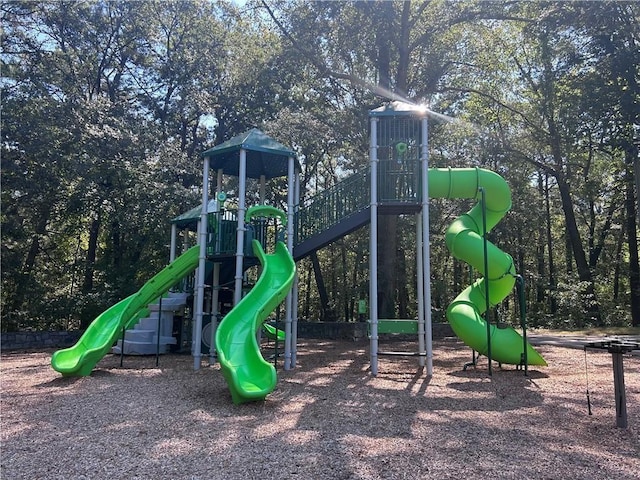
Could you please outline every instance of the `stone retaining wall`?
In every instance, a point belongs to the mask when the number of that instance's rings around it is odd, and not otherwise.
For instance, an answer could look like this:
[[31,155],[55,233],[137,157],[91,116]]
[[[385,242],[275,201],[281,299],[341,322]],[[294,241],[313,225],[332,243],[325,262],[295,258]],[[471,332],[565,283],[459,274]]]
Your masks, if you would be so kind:
[[52,349],[65,348],[74,345],[83,333],[79,331],[43,331],[41,332],[12,332],[2,333],[0,336],[1,343],[0,347],[1,351],[20,350],[45,349]]
[[[368,324],[365,322],[349,323],[335,322],[298,322],[298,338],[321,339],[348,340],[356,341],[367,338],[368,334]],[[442,338],[455,335],[448,323],[433,323],[432,328],[433,338]],[[410,340],[417,336],[408,334],[403,336]],[[284,323],[279,323],[278,328],[285,329]]]
[[[0,336],[1,342],[1,351],[44,349],[56,349],[69,347],[75,344],[83,332],[78,331],[45,331],[43,332],[14,332],[4,333]],[[315,322],[298,322],[298,338],[344,340],[358,341],[367,338],[367,323]],[[454,335],[448,323],[433,323],[433,338],[441,338]],[[284,329],[284,324],[279,324],[280,328]],[[415,335],[405,335],[409,339]]]

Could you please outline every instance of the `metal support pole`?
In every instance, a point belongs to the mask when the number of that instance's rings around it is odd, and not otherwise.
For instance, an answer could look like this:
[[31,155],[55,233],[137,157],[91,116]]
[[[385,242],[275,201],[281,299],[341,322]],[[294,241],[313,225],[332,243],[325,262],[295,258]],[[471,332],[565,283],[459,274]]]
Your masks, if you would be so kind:
[[483,263],[484,273],[485,299],[486,310],[485,311],[485,316],[487,339],[487,347],[488,369],[489,375],[492,376],[492,362],[491,339],[491,328],[489,316],[490,305],[489,290],[488,254],[487,226],[486,215],[486,193],[484,187],[480,187],[477,189],[481,192],[482,212],[482,224],[484,265]]
[[616,409],[616,426],[622,428],[627,428],[628,423],[627,420],[626,395],[624,377],[623,360],[623,356],[622,352],[612,352],[613,369],[614,379],[614,390]]
[[[287,194],[287,227],[286,225],[287,236],[286,240],[287,248],[291,254],[293,254],[294,226],[294,207],[295,185],[295,164],[294,159],[291,155],[288,159]],[[285,328],[285,348],[284,369],[287,370],[291,369],[292,343],[293,302],[293,294],[290,290],[286,297],[285,303],[286,307]],[[276,336],[276,346],[277,344],[277,334]]]
[[176,256],[177,234],[177,228],[176,224],[172,224],[171,227],[170,249],[170,257],[169,262],[171,263],[175,260]]
[[120,351],[120,366],[122,369],[123,365],[124,352],[125,344],[125,340],[126,328],[124,325],[122,328],[121,353]]
[[215,335],[217,330],[219,309],[220,270],[221,264],[219,263],[214,263],[213,270],[212,293],[210,323],[210,331],[209,364],[211,365],[215,364],[217,355],[216,354]]
[[523,346],[522,361],[524,365],[524,375],[528,377],[528,350],[526,316],[526,306],[525,285],[525,281],[523,275],[517,275],[516,280],[519,287],[518,296],[519,299],[521,327],[522,329]]
[[[295,368],[297,359],[298,318],[299,282],[298,272],[296,272],[293,287],[293,298],[292,303],[293,307],[292,320],[292,326],[291,343],[292,347],[291,358],[291,369]],[[300,207],[300,172],[297,168],[295,172],[294,210],[295,215],[294,220],[298,218],[298,214]],[[296,230],[297,225],[294,225],[294,236],[298,234]]]
[[291,359],[290,368],[293,369],[296,367],[297,351],[297,332],[298,310],[299,293],[298,282],[299,277],[297,272],[296,272],[293,284],[292,291],[292,321],[291,344]]
[[[425,312],[424,291],[424,279],[425,281],[423,265],[423,242],[422,219],[422,214],[416,214],[416,236],[417,240],[416,245],[417,294],[418,306],[418,331],[419,351],[420,353],[424,352],[425,345],[424,326],[426,322]],[[425,363],[424,357],[420,356],[419,359],[419,365],[423,367]]]
[[156,339],[156,359],[155,366],[158,367],[159,365],[160,345],[160,341],[162,326],[162,296],[160,296],[158,306],[158,315]]
[[[625,388],[624,375],[623,354],[636,350],[640,351],[640,343],[629,342],[617,340],[606,340],[608,341],[590,342],[585,345],[585,374],[587,369],[586,356],[586,349],[591,348],[607,350],[612,356],[614,383],[614,391],[616,410],[616,426],[622,428],[627,428],[628,425],[627,420],[626,395]],[[589,412],[591,416],[591,409],[588,384],[588,376],[587,379],[587,397]]]
[[376,376],[378,372],[378,305],[377,264],[377,233],[378,229],[377,222],[377,169],[378,165],[377,150],[377,118],[372,117],[371,122],[370,145],[370,169],[371,173],[370,186],[370,241],[369,274],[370,294],[369,292],[370,316],[370,366],[372,375]]
[[424,278],[423,283],[424,293],[425,335],[427,362],[427,375],[432,377],[433,373],[432,323],[431,306],[430,260],[430,246],[429,227],[430,223],[429,212],[429,196],[428,173],[429,150],[428,149],[428,120],[425,114],[420,125],[422,129],[421,134],[422,139],[421,150],[421,170],[422,192],[422,238],[423,242],[422,246],[423,252],[422,257]]
[[239,188],[237,220],[237,232],[236,243],[237,241],[234,292],[234,306],[238,304],[242,297],[243,266],[244,254],[244,243],[245,227],[244,218],[246,210],[246,183],[247,179],[246,175],[246,150],[241,148],[239,156]]
[[199,225],[198,241],[199,245],[199,260],[197,273],[196,300],[194,330],[192,337],[193,341],[192,349],[194,360],[194,370],[199,370],[201,361],[201,341],[203,313],[206,264],[208,233],[208,214],[209,192],[209,172],[210,166],[209,157],[204,158],[203,174],[202,210]]
[[[210,329],[209,365],[214,365],[217,358],[215,341],[215,337],[218,324],[219,310],[220,271],[221,263],[214,263],[213,269],[212,292],[211,306]],[[216,176],[216,207],[218,227],[217,230],[217,238],[215,241],[215,249],[214,254],[219,253],[221,246],[221,237],[222,235],[221,228],[223,212],[223,206],[218,199],[218,194],[222,193],[223,173],[223,169],[218,169]]]

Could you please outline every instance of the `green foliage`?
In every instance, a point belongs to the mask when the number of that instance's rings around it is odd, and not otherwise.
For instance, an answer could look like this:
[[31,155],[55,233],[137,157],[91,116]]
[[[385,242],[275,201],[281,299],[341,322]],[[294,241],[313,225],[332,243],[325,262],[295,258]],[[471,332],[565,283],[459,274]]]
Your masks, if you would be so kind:
[[[639,32],[639,6],[631,2],[321,2],[285,1],[249,2],[240,9],[231,2],[200,1],[5,1],[2,5],[2,224],[2,329],[45,328],[79,328],[112,303],[133,291],[162,266],[168,258],[169,220],[200,202],[201,151],[255,125],[298,151],[302,166],[302,195],[305,199],[367,165],[368,134],[367,113],[391,96],[427,101],[432,109],[447,115],[434,117],[429,131],[432,166],[479,166],[500,172],[512,187],[513,210],[491,234],[491,240],[513,256],[518,271],[526,277],[529,318],[534,325],[562,328],[640,323],[640,277],[637,248],[637,185],[631,180],[637,164]],[[355,320],[357,300],[367,294],[368,231],[363,229],[318,253],[322,280],[307,261],[300,263],[300,317],[318,319],[328,311],[338,319]],[[431,205],[433,316],[438,319],[455,293],[468,284],[470,271],[450,258],[441,236],[453,218],[469,208],[469,202],[434,201]],[[383,253],[396,262],[387,280],[393,315],[416,315],[414,219],[399,218],[394,226],[399,233],[382,244]],[[286,182],[275,181],[268,200],[275,205],[286,205]],[[509,300],[502,316],[518,318],[514,300]],[[327,285],[327,305],[320,305],[318,281]],[[235,184],[224,185],[233,196]]]

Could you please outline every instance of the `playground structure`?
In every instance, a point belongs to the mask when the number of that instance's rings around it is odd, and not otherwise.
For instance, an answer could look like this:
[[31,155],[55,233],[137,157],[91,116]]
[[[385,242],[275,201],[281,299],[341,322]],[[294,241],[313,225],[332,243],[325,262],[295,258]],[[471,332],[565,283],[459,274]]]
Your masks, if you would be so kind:
[[[210,362],[217,356],[235,404],[263,399],[276,387],[276,369],[262,358],[256,334],[271,312],[285,299],[284,369],[296,368],[298,288],[295,262],[353,231],[370,223],[369,288],[370,365],[372,374],[377,376],[379,354],[416,355],[429,376],[433,371],[430,281],[429,198],[475,198],[477,205],[454,221],[444,237],[451,254],[475,267],[482,277],[457,296],[447,310],[447,317],[456,335],[475,351],[498,362],[519,365],[547,365],[544,359],[513,328],[489,324],[482,315],[509,294],[518,278],[511,258],[485,238],[511,207],[510,189],[500,175],[480,168],[429,168],[427,110],[399,102],[393,102],[370,112],[370,139],[369,166],[300,205],[300,168],[294,152],[255,129],[231,139],[203,153],[203,205],[173,220],[170,264],[134,294],[104,312],[91,325],[75,346],[54,353],[51,366],[64,375],[89,375],[97,362],[145,315],[149,302],[156,301],[194,272],[191,347],[195,369],[201,368],[204,321],[210,319],[207,329]],[[417,319],[378,319],[378,218],[382,215],[414,215],[416,220],[416,241],[418,309]],[[418,352],[383,352],[378,349],[379,334],[404,332],[407,327],[417,335]],[[287,213],[265,204],[267,180],[287,176]],[[178,229],[197,230],[197,243],[176,258]],[[223,188],[224,174],[239,178],[235,209],[228,209]],[[245,297],[243,293],[245,270],[259,264],[263,267],[259,280]],[[259,203],[247,209],[247,179],[258,179]],[[232,310],[222,317],[221,292],[233,293]],[[210,187],[210,171],[216,172],[215,188]],[[160,325],[153,339],[158,343],[163,333]],[[265,253],[266,248],[274,248],[274,254]]]

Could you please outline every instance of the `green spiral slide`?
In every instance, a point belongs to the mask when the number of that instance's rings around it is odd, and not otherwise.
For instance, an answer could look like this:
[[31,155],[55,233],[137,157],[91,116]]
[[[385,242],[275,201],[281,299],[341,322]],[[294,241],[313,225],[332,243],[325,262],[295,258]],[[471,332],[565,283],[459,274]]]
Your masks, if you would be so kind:
[[[484,275],[458,295],[447,309],[447,317],[456,335],[471,348],[483,355],[488,356],[487,326],[482,316],[486,309],[485,282],[489,283],[489,305],[494,306],[507,297],[515,285],[515,270],[512,257],[487,241],[487,259],[488,271],[484,272],[483,216],[482,205],[479,201],[471,210],[455,219],[446,232],[445,241],[453,256],[471,265]],[[502,177],[494,172],[479,168],[458,168],[454,169],[429,169],[429,193],[431,198],[454,198],[481,199],[481,188],[485,192],[486,214],[486,232],[490,231],[504,216],[511,207],[511,195],[508,185]],[[522,361],[523,338],[511,327],[500,328],[495,325],[490,325],[491,356],[493,360],[503,363],[519,365]],[[529,365],[546,366],[546,360],[528,343],[526,360]]]
[[64,376],[89,376],[95,366],[111,348],[119,336],[123,327],[132,327],[139,318],[139,312],[145,308],[151,302],[165,293],[184,277],[192,272],[198,266],[199,246],[197,245],[188,250],[152,278],[136,293],[119,302],[105,311],[93,321],[75,345],[69,348],[56,351],[53,355],[51,361],[52,367]]
[[262,357],[257,338],[257,332],[270,313],[279,305],[291,288],[295,275],[295,263],[284,242],[278,241],[273,254],[266,254],[258,240],[252,240],[253,253],[258,257],[263,268],[260,278],[252,289],[223,319],[217,328],[215,341],[222,373],[229,387],[234,404],[262,400],[275,389],[277,379],[275,367]]

